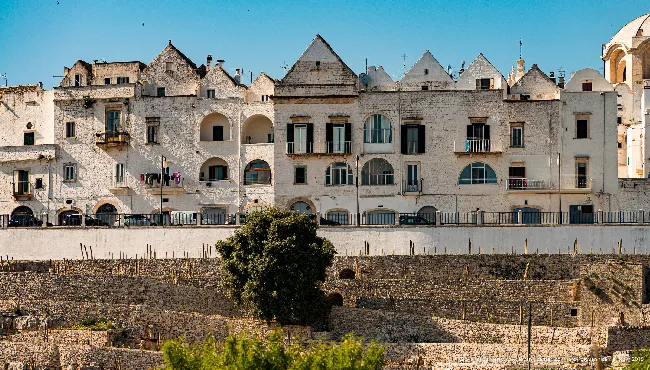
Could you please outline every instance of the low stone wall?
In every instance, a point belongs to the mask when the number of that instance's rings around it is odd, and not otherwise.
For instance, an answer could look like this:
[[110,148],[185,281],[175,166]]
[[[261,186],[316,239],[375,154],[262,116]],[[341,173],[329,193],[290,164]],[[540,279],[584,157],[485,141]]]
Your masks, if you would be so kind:
[[8,336],[7,339],[13,342],[40,343],[67,345],[85,345],[103,347],[111,345],[116,335],[116,331],[93,331],[89,329],[51,329],[46,332],[42,330],[25,331]]
[[235,313],[232,301],[227,298],[217,288],[202,289],[187,285],[177,285],[164,283],[152,278],[133,276],[87,276],[65,275],[34,273],[1,273],[0,278],[0,299],[8,299],[15,300],[19,305],[22,300],[58,299],[66,301],[100,302],[122,304],[144,304],[177,311],[199,312],[211,314],[231,315]]
[[[455,320],[393,312],[342,307],[334,307],[330,319],[330,329],[334,337],[339,337],[346,333],[351,331],[358,335],[376,340],[380,342],[439,343],[447,342],[452,343],[466,342],[490,344],[525,344],[527,340],[527,325],[501,325],[485,323],[476,323],[464,320]],[[533,326],[531,339],[533,344],[586,345],[596,344],[603,347],[606,342],[606,328],[568,328],[541,326]]]
[[607,349],[610,351],[624,351],[636,349],[650,349],[650,327],[609,327],[607,330]]

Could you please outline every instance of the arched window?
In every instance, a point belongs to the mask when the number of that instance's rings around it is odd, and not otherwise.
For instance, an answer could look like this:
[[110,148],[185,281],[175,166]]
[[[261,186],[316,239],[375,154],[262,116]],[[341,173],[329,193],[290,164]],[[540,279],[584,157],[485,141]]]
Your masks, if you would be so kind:
[[105,203],[98,208],[96,212],[97,224],[99,226],[114,226],[117,220],[117,208],[113,205],[109,203]]
[[267,162],[257,159],[248,163],[244,171],[244,185],[261,184],[271,184],[271,171],[270,167]]
[[362,169],[362,185],[390,185],[394,184],[394,172],[392,167],[385,159],[375,158],[365,163]]
[[98,208],[96,213],[99,214],[116,214],[117,212],[117,210],[115,206],[109,203],[105,203]]
[[437,210],[435,207],[431,206],[423,206],[417,213],[417,215],[425,219],[430,222],[435,223],[435,219]]
[[390,120],[384,116],[380,114],[375,114],[370,116],[365,123],[364,132],[364,143],[392,143],[392,129]]
[[395,212],[390,210],[376,210],[368,212],[363,216],[366,218],[365,223],[367,225],[395,225]]
[[326,170],[325,183],[327,185],[353,185],[354,181],[351,167],[347,163],[343,162],[336,162],[329,165]]
[[81,216],[79,211],[73,210],[66,210],[60,212],[58,218],[58,225],[75,226],[81,225]]
[[459,184],[497,184],[497,179],[495,171],[488,165],[484,163],[480,162],[474,162],[464,168],[461,173],[459,177]]
[[328,299],[331,305],[334,306],[343,306],[343,298],[341,294],[339,293],[331,293],[328,295]]
[[313,215],[313,211],[312,208],[308,203],[300,201],[295,203],[289,208],[293,211],[295,211],[301,214]]
[[335,211],[328,211],[326,215],[326,220],[329,221],[329,224],[334,225],[348,225],[349,223],[349,215],[347,211],[339,210]]
[[207,160],[201,167],[199,177],[199,181],[216,181],[225,180],[229,179],[228,168],[227,162],[221,158],[215,157]]

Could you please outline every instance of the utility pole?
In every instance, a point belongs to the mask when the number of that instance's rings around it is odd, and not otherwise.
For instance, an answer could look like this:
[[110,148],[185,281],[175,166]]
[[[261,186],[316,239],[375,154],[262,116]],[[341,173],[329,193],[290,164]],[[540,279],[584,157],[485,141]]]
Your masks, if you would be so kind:
[[163,193],[164,179],[166,163],[166,157],[163,155],[161,155],[161,167],[160,188],[160,221],[162,227],[163,225]]

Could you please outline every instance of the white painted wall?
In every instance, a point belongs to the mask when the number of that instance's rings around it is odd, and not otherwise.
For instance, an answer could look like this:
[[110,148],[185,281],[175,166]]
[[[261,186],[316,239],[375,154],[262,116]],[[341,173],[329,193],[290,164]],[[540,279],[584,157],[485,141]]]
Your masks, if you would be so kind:
[[[369,242],[371,255],[409,254],[410,241],[414,242],[416,254],[469,253],[469,241],[472,240],[472,253],[497,253],[510,253],[513,249],[519,254],[524,253],[524,244],[527,239],[529,253],[566,253],[572,249],[577,238],[580,253],[611,253],[621,239],[626,253],[646,254],[650,237],[650,229],[646,226],[628,226],[592,225],[564,226],[464,227],[460,226],[426,227],[383,227],[358,229],[354,228],[320,228],[318,234],[332,241],[339,255],[354,255],[365,254],[364,242]],[[133,228],[98,229],[64,228],[25,229],[0,229],[0,256],[24,260],[81,259],[80,243],[86,245],[89,254],[91,245],[94,258],[111,258],[111,254],[117,259],[122,252],[129,258],[141,257],[147,251],[147,244],[151,245],[158,258],[182,257],[187,252],[191,258],[200,258],[204,246],[214,245],[218,240],[228,238],[237,228],[224,226],[207,228],[189,227],[167,228]]]

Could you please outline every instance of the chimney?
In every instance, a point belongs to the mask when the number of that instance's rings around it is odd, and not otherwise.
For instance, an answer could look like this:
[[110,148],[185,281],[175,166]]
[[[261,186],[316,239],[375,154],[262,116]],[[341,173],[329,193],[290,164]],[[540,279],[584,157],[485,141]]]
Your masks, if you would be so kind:
[[556,83],[555,75],[554,71],[550,71],[552,72],[549,72],[549,78],[554,82],[552,83]]
[[206,70],[208,70],[209,71],[211,67],[212,63],[212,55],[207,55],[206,64]]
[[241,78],[240,69],[238,68],[237,67],[236,72],[234,78],[235,82],[238,84],[240,84]]
[[225,67],[224,66],[225,60],[221,59],[219,59],[217,60],[215,65],[221,68]]
[[558,87],[563,88],[565,87],[565,77],[562,75],[561,74],[558,80]]
[[64,75],[67,75],[68,74],[70,70],[69,68],[64,66]]

